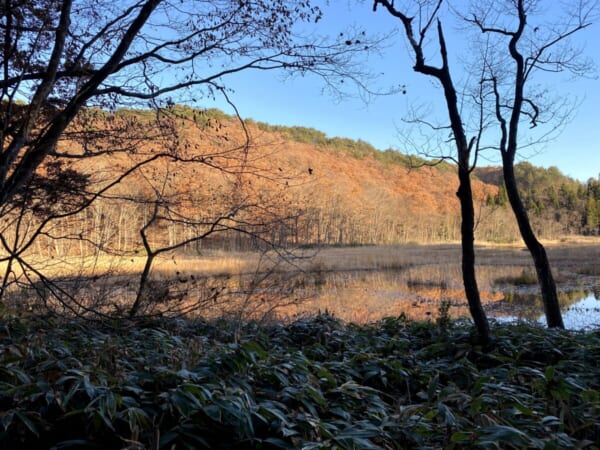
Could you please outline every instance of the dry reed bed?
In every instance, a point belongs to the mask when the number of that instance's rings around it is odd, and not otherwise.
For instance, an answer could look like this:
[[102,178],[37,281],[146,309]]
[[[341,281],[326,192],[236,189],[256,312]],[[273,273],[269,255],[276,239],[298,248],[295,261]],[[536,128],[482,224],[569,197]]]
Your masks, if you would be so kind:
[[[174,282],[187,290],[189,298],[202,296],[202,289],[180,283],[193,279],[202,279],[209,283],[217,283],[230,292],[217,305],[207,305],[201,313],[213,315],[241,308],[250,316],[273,312],[273,307],[278,305],[277,314],[279,318],[290,318],[326,310],[341,318],[356,322],[367,322],[386,316],[406,315],[411,318],[422,319],[435,315],[442,301],[450,301],[452,316],[467,316],[468,311],[463,292],[460,265],[461,253],[459,244],[427,245],[411,245],[332,248],[297,251],[283,262],[273,254],[212,252],[204,255],[167,255],[157,258],[153,266],[153,280],[160,282]],[[500,246],[477,246],[477,277],[484,305],[504,300],[505,292],[517,290],[536,292],[535,277],[529,253],[521,246],[514,245]],[[136,281],[146,260],[140,255],[115,257],[104,256],[84,259],[57,258],[35,262],[49,278],[88,279],[103,275],[106,295],[120,286],[118,295],[125,301],[135,293]],[[600,241],[584,242],[550,243],[547,247],[560,289],[592,289],[598,286],[600,273]],[[293,279],[296,287],[280,297],[276,287]],[[252,288],[253,279],[270,272],[271,282]],[[515,287],[519,282],[529,285]]]
[[[285,311],[293,317],[307,311],[311,313],[326,310],[346,320],[361,322],[376,320],[382,317],[403,314],[413,319],[425,319],[436,315],[442,300],[452,303],[451,312],[453,316],[468,316],[468,309],[462,288],[460,261],[461,255],[460,246],[456,244],[422,246],[418,245],[386,246],[323,249],[307,266],[307,270],[320,274],[320,289],[312,299]],[[477,275],[483,304],[498,311],[494,304],[504,299],[507,294],[512,296],[515,290],[530,293],[536,293],[535,274],[529,254],[524,247],[515,245],[477,246]],[[550,243],[547,247],[560,290],[589,289],[599,286],[600,241],[569,243]]]

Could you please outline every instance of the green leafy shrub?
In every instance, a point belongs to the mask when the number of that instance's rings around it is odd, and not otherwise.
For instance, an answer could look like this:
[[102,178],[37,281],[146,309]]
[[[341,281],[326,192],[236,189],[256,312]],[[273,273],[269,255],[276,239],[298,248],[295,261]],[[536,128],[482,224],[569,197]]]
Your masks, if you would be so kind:
[[0,324],[0,448],[117,448],[333,448],[337,449],[464,448],[596,448],[600,438],[600,334],[550,330],[524,325],[494,325],[495,347],[486,350],[478,344],[470,323],[412,323],[401,317],[361,326],[346,323],[325,314],[285,324],[275,323],[263,328],[252,323],[244,324],[240,340],[231,322],[173,321],[158,323],[119,322],[108,325],[49,317],[4,320]]

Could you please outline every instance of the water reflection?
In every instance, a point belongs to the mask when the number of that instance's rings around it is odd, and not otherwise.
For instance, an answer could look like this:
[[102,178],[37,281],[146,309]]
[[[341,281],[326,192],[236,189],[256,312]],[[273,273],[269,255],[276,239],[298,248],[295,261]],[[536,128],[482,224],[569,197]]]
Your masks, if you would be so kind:
[[[559,300],[562,308],[564,325],[568,329],[577,330],[595,328],[600,328],[600,290],[597,286],[591,292],[579,291],[559,292]],[[489,315],[499,321],[505,321],[524,320],[538,322],[542,324],[546,323],[544,315],[539,312],[543,310],[541,296],[534,294],[526,294],[508,293],[503,301],[498,303],[489,311]]]
[[563,314],[563,320],[567,329],[600,328],[600,302],[597,296],[589,296],[568,307]]

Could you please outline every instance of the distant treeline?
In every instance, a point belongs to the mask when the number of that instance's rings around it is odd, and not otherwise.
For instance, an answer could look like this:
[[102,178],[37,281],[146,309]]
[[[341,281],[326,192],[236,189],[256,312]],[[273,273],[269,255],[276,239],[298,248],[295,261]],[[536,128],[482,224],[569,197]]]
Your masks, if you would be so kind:
[[[515,171],[520,187],[522,198],[534,224],[543,237],[552,238],[560,234],[600,235],[600,174],[584,183],[565,175],[556,167],[542,168],[525,161],[516,164]],[[246,125],[253,125],[265,133],[278,133],[291,141],[312,145],[321,151],[347,155],[359,159],[371,157],[385,166],[392,165],[411,169],[429,165],[442,172],[454,171],[454,166],[446,161],[437,161],[406,154],[394,149],[379,150],[366,141],[337,137],[329,137],[322,131],[310,127],[273,125],[245,118]],[[502,171],[500,167],[476,168],[474,175],[482,181],[498,187],[498,194],[487,198],[487,207],[506,209],[507,221],[512,217],[502,179]],[[195,110],[186,106],[176,106],[175,111],[189,118],[193,116],[207,124],[236,119],[218,109]],[[505,235],[492,238],[493,231],[483,231],[486,240],[508,240],[508,233],[512,234],[512,229]],[[432,234],[442,237],[450,237],[446,231]],[[406,232],[402,232],[402,237],[407,238]],[[446,224],[440,224],[440,228],[445,228]],[[498,229],[493,226],[489,229]]]
[[[539,228],[549,223],[561,223],[566,233],[588,235],[600,235],[600,175],[597,179],[591,178],[585,183],[580,182],[561,173],[557,167],[543,168],[534,166],[528,162],[522,162],[516,165],[515,170],[524,203],[532,218]],[[476,175],[484,182],[497,185],[499,189],[497,196],[488,199],[488,204],[504,207],[509,203],[502,181],[500,168],[487,168],[476,171]]]
[[347,154],[353,157],[360,159],[370,156],[376,160],[386,165],[392,164],[408,168],[416,168],[427,165],[428,166],[435,165],[441,170],[450,170],[452,166],[444,161],[433,161],[413,155],[408,155],[393,149],[380,150],[376,148],[371,144],[363,140],[354,140],[349,138],[333,137],[331,138],[321,131],[312,128],[299,126],[288,126],[272,125],[262,122],[255,122],[250,119],[245,122],[255,124],[260,130],[271,133],[275,132],[283,135],[287,138],[293,141],[316,146],[324,151],[328,151]]
[[[544,233],[548,228],[557,229],[556,224],[560,224],[560,229],[567,234],[600,235],[600,174],[597,179],[590,178],[585,184],[563,174],[554,166],[547,168],[537,167],[528,162],[520,162],[514,168],[520,187],[523,200],[534,222],[544,235],[554,233]],[[324,133],[316,129],[297,126],[280,126],[257,122],[256,125],[263,131],[280,133],[293,141],[311,144],[326,150],[343,153],[361,159],[370,156],[385,164],[393,164],[409,168],[416,168],[426,165],[434,165],[441,171],[453,170],[453,166],[445,161],[439,163],[412,155],[405,154],[393,149],[379,150],[366,141],[336,137],[330,138]],[[498,194],[487,199],[488,206],[508,207],[508,199],[502,179],[502,169],[497,167],[476,169],[475,175],[485,183],[498,186]]]

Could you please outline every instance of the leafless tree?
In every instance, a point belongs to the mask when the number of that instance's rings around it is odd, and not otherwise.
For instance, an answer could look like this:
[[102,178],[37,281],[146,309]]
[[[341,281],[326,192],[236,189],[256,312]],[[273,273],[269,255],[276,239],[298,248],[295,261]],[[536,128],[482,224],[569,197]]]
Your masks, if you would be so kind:
[[[459,96],[451,73],[446,40],[442,23],[437,17],[443,0],[431,1],[405,2],[414,4],[415,8],[409,8],[402,1],[400,6],[395,5],[393,1],[383,0],[375,0],[373,4],[374,11],[381,5],[390,14],[400,21],[414,58],[413,69],[417,72],[433,78],[439,82],[444,92],[451,130],[456,148],[459,185],[457,193],[460,203],[462,220],[461,225],[462,265],[463,283],[469,306],[470,312],[482,340],[487,342],[490,338],[489,324],[481,303],[475,272],[475,260],[474,237],[475,215],[471,182],[471,173],[475,165],[474,146],[478,143],[476,135],[468,139],[459,104]],[[438,55],[441,61],[438,66],[428,62],[425,49],[430,33],[437,33]],[[416,14],[417,20],[411,14],[410,9]]]
[[178,101],[195,101],[224,92],[227,75],[250,69],[260,70],[287,69],[296,72],[312,72],[324,77],[332,86],[336,79],[352,77],[358,73],[350,56],[366,50],[367,41],[344,36],[330,45],[317,38],[309,42],[298,42],[291,28],[300,21],[319,21],[321,12],[307,2],[268,1],[262,0],[239,2],[227,0],[176,2],[157,0],[123,2],[95,1],[74,2],[70,0],[58,1],[9,0],[2,3],[0,26],[3,39],[1,66],[0,95],[2,122],[0,161],[0,207],[24,190],[40,165],[50,157],[92,156],[101,150],[83,146],[79,153],[58,148],[59,140],[83,108],[99,107],[110,110],[129,105],[151,107],[169,106]]
[[[167,304],[168,296],[152,292],[151,273],[154,261],[159,255],[176,252],[188,245],[221,235],[241,234],[263,242],[268,246],[275,245],[270,238],[270,229],[285,221],[278,208],[272,207],[266,199],[258,199],[253,195],[249,181],[258,178],[260,174],[245,169],[239,172],[221,173],[221,187],[218,192],[207,192],[205,199],[199,192],[181,191],[174,191],[171,182],[180,177],[181,164],[190,164],[190,161],[173,161],[173,168],[163,164],[159,170],[141,174],[151,189],[152,195],[149,200],[142,200],[152,209],[139,231],[145,254],[145,262],[139,281],[136,297],[128,312],[129,317],[136,316],[144,305],[152,307],[153,299]],[[194,229],[191,233],[172,236],[168,232],[166,237],[164,229],[185,227]],[[196,304],[183,294],[181,300],[188,300],[184,310],[190,313],[201,302],[207,301],[201,298],[195,300]],[[244,147],[236,149],[241,160],[246,161]],[[218,290],[212,292],[215,303]],[[228,157],[233,158],[232,152],[228,152]],[[168,287],[168,283],[163,283],[164,287]]]
[[488,88],[489,95],[484,100],[484,104],[494,114],[499,137],[498,147],[501,153],[504,181],[509,201],[517,221],[521,235],[533,258],[541,290],[548,327],[564,327],[555,283],[548,258],[544,247],[537,238],[520,195],[514,167],[517,154],[525,145],[524,125],[534,128],[553,131],[565,121],[565,110],[569,111],[569,105],[559,101],[549,92],[534,84],[537,77],[568,71],[579,76],[590,72],[590,61],[583,57],[582,49],[574,46],[571,39],[575,35],[591,25],[598,12],[598,3],[594,1],[583,1],[566,4],[553,4],[529,0],[517,0],[491,3],[484,2],[472,7],[471,13],[463,18],[466,22],[475,26],[483,35],[490,50],[485,59],[485,73],[480,82]]
[[35,171],[48,156],[56,154],[58,141],[82,108],[94,105],[111,109],[124,105],[143,105],[151,107],[216,95],[224,89],[223,80],[228,75],[245,70],[289,69],[315,72],[333,82],[337,76],[352,77],[350,54],[365,50],[366,42],[345,38],[331,45],[319,41],[297,43],[291,29],[298,21],[318,21],[321,12],[307,2],[260,0],[240,2],[224,0],[177,2],[154,0],[122,2],[96,1],[73,2],[69,0],[58,1],[9,0],[2,3],[2,78],[0,82],[0,100],[2,104],[2,123],[0,165],[0,206],[25,187]]
[[[588,27],[598,14],[598,4],[595,0],[564,3],[543,2],[536,0],[517,0],[473,2],[456,7],[442,0],[427,0],[404,2],[399,6],[385,0],[375,0],[374,7],[381,5],[402,21],[409,41],[415,53],[415,70],[438,79],[442,85],[453,135],[458,151],[458,168],[462,186],[461,170],[471,150],[475,149],[475,157],[481,151],[493,149],[501,153],[505,188],[523,239],[532,255],[540,284],[548,327],[563,327],[555,284],[544,247],[536,237],[520,195],[514,168],[515,158],[519,152],[554,137],[567,120],[574,107],[573,103],[559,99],[535,81],[552,74],[566,72],[578,75],[589,73],[591,67],[581,48],[574,46],[571,37]],[[462,89],[463,96],[459,98],[451,80],[448,66],[449,52],[444,39],[442,20],[443,14],[449,23],[456,18],[462,23],[461,32],[471,40],[460,51],[469,50],[470,57],[463,57],[471,83]],[[423,51],[429,29],[436,27],[442,64],[441,69],[425,65],[425,55]],[[474,136],[467,144],[464,129],[473,129]],[[463,224],[469,214],[463,207]],[[480,40],[468,31],[477,31]],[[409,5],[418,13],[412,15]],[[523,132],[525,123],[530,128]]]

